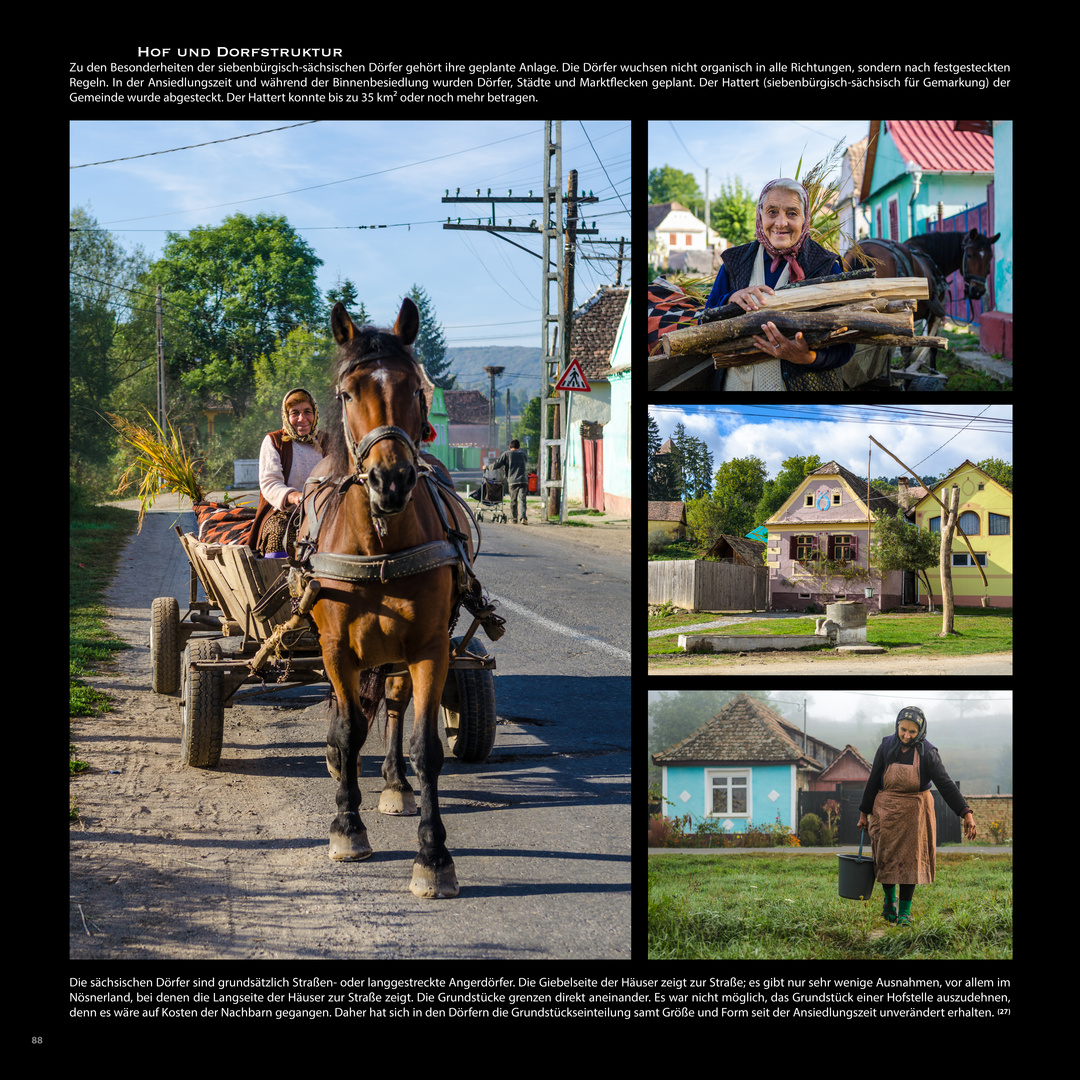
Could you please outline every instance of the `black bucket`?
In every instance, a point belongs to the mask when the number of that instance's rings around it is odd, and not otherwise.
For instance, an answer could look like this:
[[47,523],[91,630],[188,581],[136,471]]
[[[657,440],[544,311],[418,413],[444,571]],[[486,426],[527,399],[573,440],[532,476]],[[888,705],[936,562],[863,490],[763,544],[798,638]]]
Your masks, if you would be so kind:
[[875,880],[874,863],[871,855],[863,856],[863,845],[866,834],[864,829],[860,837],[859,855],[839,854],[838,891],[841,898],[869,900],[872,892]]

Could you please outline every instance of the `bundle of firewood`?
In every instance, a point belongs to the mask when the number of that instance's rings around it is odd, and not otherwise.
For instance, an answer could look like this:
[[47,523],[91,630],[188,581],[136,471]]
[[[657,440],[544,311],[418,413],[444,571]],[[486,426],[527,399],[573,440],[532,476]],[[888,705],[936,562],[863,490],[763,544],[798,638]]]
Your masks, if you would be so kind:
[[874,278],[865,270],[795,283],[764,298],[764,307],[750,314],[734,303],[704,311],[701,324],[670,332],[661,338],[663,356],[655,358],[673,375],[671,359],[683,356],[689,364],[693,354],[700,364],[706,354],[711,357],[716,368],[762,362],[773,357],[759,350],[753,340],[765,322],[771,322],[789,339],[800,331],[812,350],[850,342],[887,346],[947,348],[947,339],[914,335],[913,314],[917,301],[927,299],[928,287],[925,278]]

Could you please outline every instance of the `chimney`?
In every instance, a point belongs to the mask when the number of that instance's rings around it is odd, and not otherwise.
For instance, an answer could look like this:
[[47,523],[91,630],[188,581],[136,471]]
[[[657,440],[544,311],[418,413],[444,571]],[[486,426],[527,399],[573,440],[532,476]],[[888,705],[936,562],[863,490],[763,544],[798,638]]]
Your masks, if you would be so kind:
[[897,502],[900,509],[906,512],[909,506],[908,478],[902,476],[898,478],[898,485]]

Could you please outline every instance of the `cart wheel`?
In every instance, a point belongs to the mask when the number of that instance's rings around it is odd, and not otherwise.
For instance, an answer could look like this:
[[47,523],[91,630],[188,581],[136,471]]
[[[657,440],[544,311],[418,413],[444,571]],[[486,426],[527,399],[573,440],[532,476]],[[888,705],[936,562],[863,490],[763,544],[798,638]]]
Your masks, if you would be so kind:
[[181,676],[179,638],[180,628],[179,605],[174,597],[160,597],[153,600],[151,609],[150,652],[152,675],[152,691],[161,694],[173,694],[179,689]]
[[[496,705],[493,672],[480,668],[462,668],[449,670],[442,700],[446,735],[451,752],[459,759],[466,762],[484,762],[493,748],[496,734]],[[451,639],[451,651],[462,639],[458,637]]]
[[216,641],[196,640],[190,642],[185,650],[182,667],[183,689],[183,700],[181,704],[182,724],[180,755],[182,763],[193,767],[202,768],[215,766],[219,762],[222,745],[224,720],[224,677],[221,671],[189,669],[192,661],[221,659],[221,647]]

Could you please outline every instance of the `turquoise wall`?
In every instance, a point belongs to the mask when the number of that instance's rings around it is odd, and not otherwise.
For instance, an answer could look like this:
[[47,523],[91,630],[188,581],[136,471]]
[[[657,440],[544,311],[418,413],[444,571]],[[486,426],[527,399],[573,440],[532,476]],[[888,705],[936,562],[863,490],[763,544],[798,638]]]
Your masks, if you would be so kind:
[[[749,770],[750,784],[749,817],[726,814],[720,820],[731,820],[734,827],[731,832],[745,832],[748,819],[761,828],[773,825],[779,810],[781,823],[796,831],[795,811],[792,805],[792,765],[754,766]],[[664,771],[664,796],[674,804],[665,806],[665,815],[673,817],[691,813],[695,820],[707,816],[705,774],[707,770],[702,766],[665,766]],[[768,797],[774,789],[779,797],[774,801]],[[681,796],[685,790],[691,797],[684,802]]]

